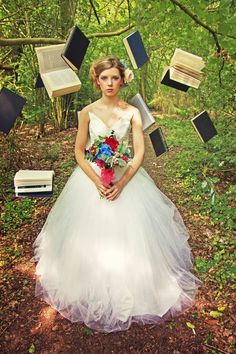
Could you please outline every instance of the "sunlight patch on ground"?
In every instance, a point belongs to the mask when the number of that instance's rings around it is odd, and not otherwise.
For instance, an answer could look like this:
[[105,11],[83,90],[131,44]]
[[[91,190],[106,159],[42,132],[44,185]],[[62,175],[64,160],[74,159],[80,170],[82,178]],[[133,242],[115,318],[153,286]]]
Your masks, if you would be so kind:
[[23,274],[25,275],[23,276],[28,276],[29,278],[34,279],[35,267],[33,262],[29,260],[23,260],[23,262],[16,264],[15,263],[14,270],[15,270]]
[[56,315],[57,315],[57,311],[50,306],[46,306],[41,310],[39,314],[38,319],[37,325],[33,328],[31,330],[31,334],[40,333],[47,329],[52,327],[55,321]]

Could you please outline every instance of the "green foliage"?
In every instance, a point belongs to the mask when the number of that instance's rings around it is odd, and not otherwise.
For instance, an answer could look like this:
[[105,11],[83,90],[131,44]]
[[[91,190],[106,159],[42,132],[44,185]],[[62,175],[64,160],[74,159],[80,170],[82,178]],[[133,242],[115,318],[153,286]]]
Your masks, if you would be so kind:
[[51,147],[47,147],[49,148],[45,149],[44,154],[44,159],[51,162],[52,163],[56,161],[59,157],[60,152],[61,150],[61,146],[58,144],[56,144]]
[[181,120],[176,117],[162,119],[161,125],[167,129],[167,142],[176,153],[174,160],[168,161],[168,170],[170,174],[174,174],[178,185],[187,197],[185,203],[191,207],[195,205],[202,213],[210,216],[213,223],[219,224],[228,229],[232,229],[234,225],[233,220],[234,211],[233,208],[233,202],[236,197],[235,189],[233,186],[234,159],[232,157],[234,154],[234,147],[232,143],[232,137],[233,127],[231,124],[230,129],[227,133],[223,130],[222,123],[219,119],[215,121],[219,135],[205,144],[201,143],[190,122],[190,121]]
[[34,210],[35,200],[26,198],[25,199],[15,200],[6,200],[3,206],[3,211],[1,214],[1,218],[2,224],[1,226],[4,233],[8,234],[9,232],[18,228],[25,223],[30,221],[34,213]]

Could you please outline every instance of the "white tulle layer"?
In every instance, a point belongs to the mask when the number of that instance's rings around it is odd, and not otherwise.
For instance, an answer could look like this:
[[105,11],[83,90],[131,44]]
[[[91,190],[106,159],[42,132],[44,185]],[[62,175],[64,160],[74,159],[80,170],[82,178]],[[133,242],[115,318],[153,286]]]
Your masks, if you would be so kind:
[[128,329],[132,322],[154,323],[182,312],[191,306],[200,281],[191,273],[192,265],[191,251],[187,241],[188,235],[182,219],[173,203],[157,188],[145,170],[141,168],[123,190],[119,198],[113,202],[101,199],[95,186],[78,166],[71,176],[52,209],[42,230],[34,243],[37,279],[36,295],[41,297],[72,322],[81,321],[93,329],[109,332]]

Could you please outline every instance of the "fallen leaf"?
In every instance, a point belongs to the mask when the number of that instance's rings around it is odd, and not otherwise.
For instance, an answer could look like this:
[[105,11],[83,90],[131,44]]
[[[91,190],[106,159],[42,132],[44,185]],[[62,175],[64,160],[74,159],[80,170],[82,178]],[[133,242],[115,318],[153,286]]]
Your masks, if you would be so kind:
[[192,329],[192,330],[194,334],[195,335],[196,335],[195,326],[195,325],[190,322],[186,322],[187,327],[191,329]]

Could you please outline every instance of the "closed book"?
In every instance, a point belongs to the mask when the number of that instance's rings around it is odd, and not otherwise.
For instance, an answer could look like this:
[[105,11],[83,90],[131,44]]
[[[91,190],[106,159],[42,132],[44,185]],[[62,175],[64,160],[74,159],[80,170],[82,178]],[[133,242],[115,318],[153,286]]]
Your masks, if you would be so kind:
[[74,70],[80,69],[82,63],[86,53],[88,47],[90,42],[89,40],[80,29],[76,26],[75,25],[72,29],[61,54],[62,57],[69,66]]
[[123,42],[125,46],[126,50],[131,62],[134,69],[136,69],[142,67],[148,60],[149,59],[147,54],[140,34],[139,31],[135,31],[123,39]]
[[36,78],[35,83],[35,84],[34,88],[37,89],[45,87],[40,74],[39,72]]
[[16,120],[19,116],[26,102],[25,98],[22,97],[16,93],[10,90],[5,87],[3,87],[0,92],[0,130],[7,134],[8,134],[11,129],[13,126]]
[[143,131],[144,130],[151,126],[151,125],[155,123],[155,120],[150,111],[148,107],[142,97],[138,92],[136,95],[129,100],[129,103],[139,109],[141,115],[143,127]]
[[36,185],[32,186],[21,186],[15,187],[15,192],[18,193],[24,193],[41,192],[51,192],[52,190],[52,185]]
[[192,124],[201,140],[204,143],[208,141],[216,135],[217,135],[217,131],[211,119],[206,111],[203,111],[193,118],[191,120]]
[[33,186],[40,186],[42,185],[51,186],[53,181],[54,171],[52,170],[20,170],[15,174],[14,179],[14,186],[17,187],[22,187],[28,186],[26,187]]
[[42,47],[36,48],[36,52],[38,60],[41,78],[49,96],[51,98],[62,96],[68,94],[79,91],[81,86],[81,82],[75,72],[70,68],[68,66],[64,60],[62,59],[61,54],[64,48],[64,43],[59,45],[53,45]]
[[156,156],[159,156],[167,152],[168,151],[168,147],[166,142],[161,128],[160,127],[158,128],[149,134],[149,136],[151,140]]
[[53,194],[52,190],[51,192],[39,192],[23,193],[15,193],[16,197],[23,197],[34,198],[51,197]]
[[189,88],[190,87],[186,85],[173,80],[170,77],[170,72],[169,68],[166,68],[164,72],[161,80],[161,84],[163,84],[170,87],[177,89],[181,91],[187,92],[187,91]]

